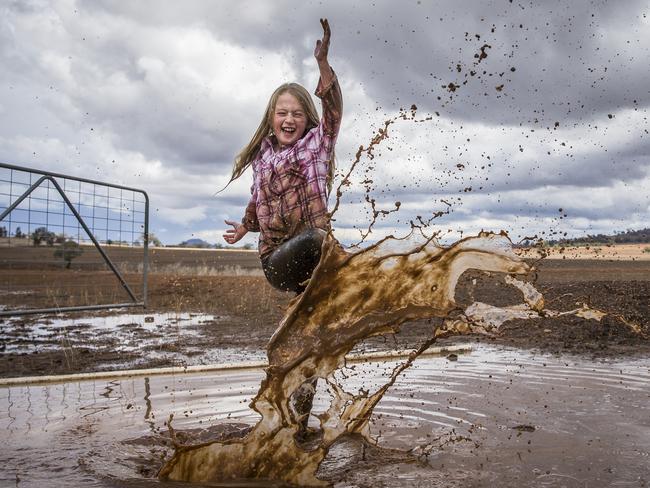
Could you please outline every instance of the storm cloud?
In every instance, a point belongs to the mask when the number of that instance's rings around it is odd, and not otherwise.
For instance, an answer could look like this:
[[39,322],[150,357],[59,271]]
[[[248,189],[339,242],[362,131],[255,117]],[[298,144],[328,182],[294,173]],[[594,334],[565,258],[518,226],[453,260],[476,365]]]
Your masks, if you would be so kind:
[[271,91],[283,81],[296,81],[314,90],[318,75],[311,51],[320,34],[319,17],[328,17],[333,31],[330,60],[342,84],[345,102],[344,120],[337,147],[338,167],[345,172],[359,145],[366,145],[383,122],[416,105],[415,120],[398,120],[388,128],[390,137],[375,150],[375,159],[361,161],[335,223],[339,237],[350,240],[371,220],[366,195],[376,200],[377,208],[391,209],[399,200],[400,210],[379,219],[374,237],[406,230],[408,221],[446,211],[433,225],[468,232],[483,228],[510,230],[514,237],[561,230],[571,235],[647,226],[650,221],[650,158],[647,112],[650,101],[647,68],[650,63],[650,12],[646,2],[483,1],[329,2],[244,1],[235,3],[154,1],[124,2],[63,0],[4,2],[0,9],[0,159],[5,162],[114,182],[145,189],[152,196],[152,230],[168,244],[196,236],[217,242],[225,218],[240,219],[249,195],[250,173],[217,194],[227,184],[234,156],[246,144],[259,123]]

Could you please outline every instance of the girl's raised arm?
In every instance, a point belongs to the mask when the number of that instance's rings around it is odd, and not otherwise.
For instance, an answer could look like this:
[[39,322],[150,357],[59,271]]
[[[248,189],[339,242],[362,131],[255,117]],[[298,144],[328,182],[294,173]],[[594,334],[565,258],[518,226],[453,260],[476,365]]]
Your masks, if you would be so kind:
[[320,19],[323,30],[323,38],[318,40],[314,51],[314,55],[317,61],[320,74],[320,78],[318,86],[316,90],[316,95],[321,99],[323,116],[323,124],[324,132],[334,140],[337,136],[341,121],[342,109],[342,98],[339,84],[327,58],[329,49],[331,33],[330,27],[327,19]]

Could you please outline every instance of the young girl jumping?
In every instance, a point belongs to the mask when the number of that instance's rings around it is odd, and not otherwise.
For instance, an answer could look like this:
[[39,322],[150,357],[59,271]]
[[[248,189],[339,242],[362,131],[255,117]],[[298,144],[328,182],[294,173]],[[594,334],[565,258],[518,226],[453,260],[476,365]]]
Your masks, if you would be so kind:
[[270,284],[279,289],[300,293],[319,261],[322,241],[330,227],[327,202],[334,174],[334,148],[340,125],[342,109],[342,96],[336,76],[327,59],[331,33],[327,19],[321,19],[323,38],[317,41],[314,53],[321,74],[315,94],[322,102],[322,120],[318,119],[316,108],[308,91],[297,83],[287,83],[280,86],[272,94],[261,122],[253,137],[235,159],[230,182],[241,176],[247,167],[252,166],[253,172],[252,196],[247,206],[241,223],[228,220],[224,222],[232,227],[222,236],[227,243],[234,244],[249,232],[259,232],[259,253],[265,275]]

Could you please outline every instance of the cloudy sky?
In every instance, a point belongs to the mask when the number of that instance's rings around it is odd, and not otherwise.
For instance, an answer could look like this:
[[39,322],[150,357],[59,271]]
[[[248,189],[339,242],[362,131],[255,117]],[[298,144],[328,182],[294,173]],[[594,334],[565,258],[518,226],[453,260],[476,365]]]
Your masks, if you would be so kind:
[[[230,2],[202,1],[0,0],[0,161],[136,187],[147,191],[151,200],[151,230],[167,245],[194,237],[222,243],[223,219],[240,219],[250,194],[250,171],[219,194],[229,177],[234,156],[248,141],[258,125],[271,92],[283,81],[296,81],[314,91],[318,74],[312,46],[322,33],[318,18],[327,16],[333,29],[330,58],[344,93],[344,119],[337,147],[338,168],[347,171],[360,144],[366,147],[380,126],[406,108],[407,120],[399,119],[389,127],[389,137],[374,149],[374,159],[362,157],[335,217],[336,236],[348,243],[356,242],[373,217],[365,196],[376,200],[376,209],[390,211],[400,202],[399,211],[379,216],[370,239],[407,231],[411,220],[428,222],[438,211],[446,214],[431,221],[431,228],[454,236],[485,230],[507,230],[515,240],[527,235],[579,235],[650,227],[650,149],[647,118],[650,101],[650,7],[642,1],[425,1],[246,1]],[[413,121],[409,107],[418,106]]]

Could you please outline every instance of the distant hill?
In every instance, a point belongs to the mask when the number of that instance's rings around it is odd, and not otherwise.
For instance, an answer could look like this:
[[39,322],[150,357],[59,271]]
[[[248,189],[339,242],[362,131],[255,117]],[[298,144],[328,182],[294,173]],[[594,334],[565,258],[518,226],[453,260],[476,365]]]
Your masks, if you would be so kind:
[[650,243],[650,228],[647,228],[639,230],[629,230],[622,232],[618,232],[611,235],[600,234],[590,235],[583,237],[568,239],[564,239],[548,241],[550,245],[557,244],[569,245],[580,244],[611,244]]
[[192,239],[186,240],[179,244],[179,247],[204,248],[210,248],[214,247],[214,246],[200,238],[194,238]]

